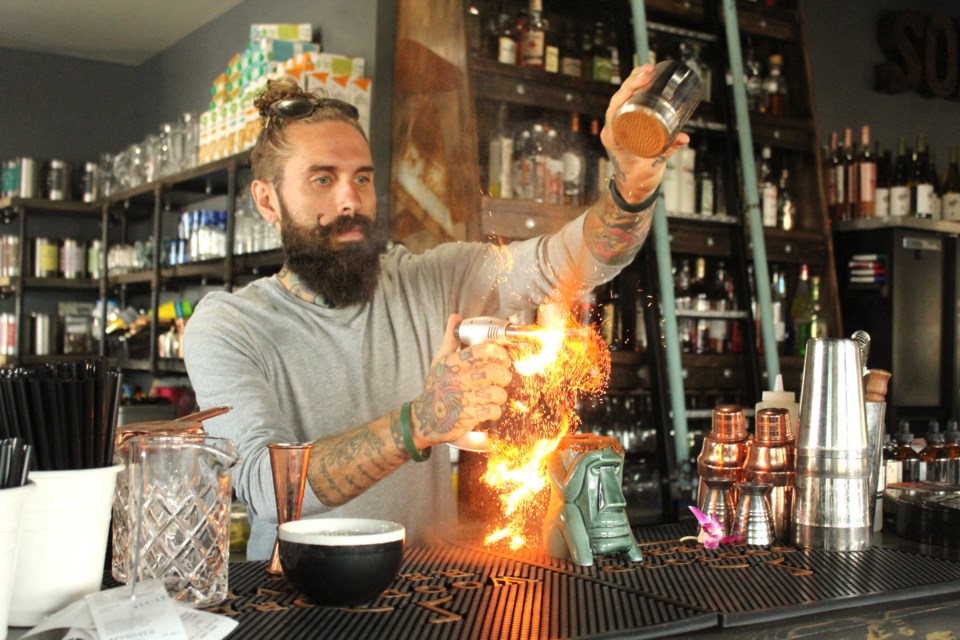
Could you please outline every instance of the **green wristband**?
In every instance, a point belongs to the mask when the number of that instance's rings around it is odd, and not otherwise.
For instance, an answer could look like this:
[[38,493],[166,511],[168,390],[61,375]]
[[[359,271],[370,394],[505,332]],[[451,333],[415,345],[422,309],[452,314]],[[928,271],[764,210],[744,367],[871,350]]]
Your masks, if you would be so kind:
[[401,406],[400,415],[400,431],[404,446],[411,459],[417,462],[422,462],[428,460],[431,454],[430,446],[423,450],[417,449],[414,442],[410,418],[411,414],[411,402],[406,402]]
[[624,200],[617,187],[615,179],[611,177],[609,180],[609,187],[614,204],[621,210],[628,213],[639,213],[651,207],[656,201],[660,193],[660,186],[659,184],[653,193],[640,203],[632,204]]

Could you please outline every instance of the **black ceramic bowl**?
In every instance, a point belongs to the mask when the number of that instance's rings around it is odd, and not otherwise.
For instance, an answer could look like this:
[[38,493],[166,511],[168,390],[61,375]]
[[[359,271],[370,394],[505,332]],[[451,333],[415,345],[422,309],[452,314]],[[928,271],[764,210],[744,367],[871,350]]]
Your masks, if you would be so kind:
[[292,585],[318,605],[353,605],[373,600],[392,583],[400,567],[404,551],[405,529],[401,524],[384,520],[316,518],[289,522],[279,527],[279,555],[284,574]]

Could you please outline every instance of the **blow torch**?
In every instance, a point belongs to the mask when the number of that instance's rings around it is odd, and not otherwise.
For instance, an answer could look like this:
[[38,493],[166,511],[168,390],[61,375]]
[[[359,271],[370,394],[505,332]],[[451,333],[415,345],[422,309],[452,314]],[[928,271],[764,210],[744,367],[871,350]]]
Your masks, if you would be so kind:
[[[535,341],[542,342],[541,336],[550,331],[542,326],[534,324],[527,325],[514,323],[496,317],[480,316],[462,320],[454,329],[456,338],[464,345],[469,346],[496,340],[511,342]],[[582,335],[583,328],[569,328],[563,331],[565,337],[577,337]]]

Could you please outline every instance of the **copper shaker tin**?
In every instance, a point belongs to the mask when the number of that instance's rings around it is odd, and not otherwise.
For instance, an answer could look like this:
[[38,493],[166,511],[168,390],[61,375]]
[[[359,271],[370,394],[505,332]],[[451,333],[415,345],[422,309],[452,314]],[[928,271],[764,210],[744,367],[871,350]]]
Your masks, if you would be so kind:
[[[698,508],[702,507],[703,501],[707,491],[706,478],[729,478],[735,482],[739,481],[747,455],[749,436],[746,426],[746,419],[742,408],[735,405],[720,405],[713,409],[711,431],[704,438],[702,448],[697,460],[697,468],[699,479],[697,499]],[[735,485],[732,491],[736,494]]]
[[794,428],[790,423],[790,413],[787,408],[769,407],[758,410],[755,417],[756,426],[754,438],[749,447],[741,481],[767,484],[771,487],[768,495],[775,538],[782,541],[788,541],[794,489],[796,461],[796,445],[793,438]]

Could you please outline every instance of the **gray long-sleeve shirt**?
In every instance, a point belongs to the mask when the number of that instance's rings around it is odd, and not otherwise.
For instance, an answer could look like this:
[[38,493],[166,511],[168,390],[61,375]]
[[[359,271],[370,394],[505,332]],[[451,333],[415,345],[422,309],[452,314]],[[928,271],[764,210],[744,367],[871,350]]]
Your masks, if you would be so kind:
[[[432,358],[442,342],[449,314],[505,316],[540,305],[560,283],[578,273],[586,289],[611,279],[620,269],[599,264],[583,247],[583,215],[554,235],[511,244],[506,247],[476,243],[448,243],[417,256],[402,247],[394,247],[381,258],[382,274],[371,303],[335,310],[303,301],[287,291],[275,276],[257,280],[235,293],[217,292],[206,295],[188,322],[184,342],[185,361],[200,407],[232,405],[232,412],[204,423],[207,433],[232,438],[244,458],[233,476],[236,492],[251,513],[252,529],[247,558],[268,558],[275,538],[276,508],[267,444],[275,442],[308,442],[345,431],[385,415],[421,393]],[[456,524],[448,447],[435,447],[432,457],[424,463],[408,462],[348,503],[333,509],[323,506],[307,487],[301,516],[371,517],[398,521],[405,526],[409,543],[426,543]]]

